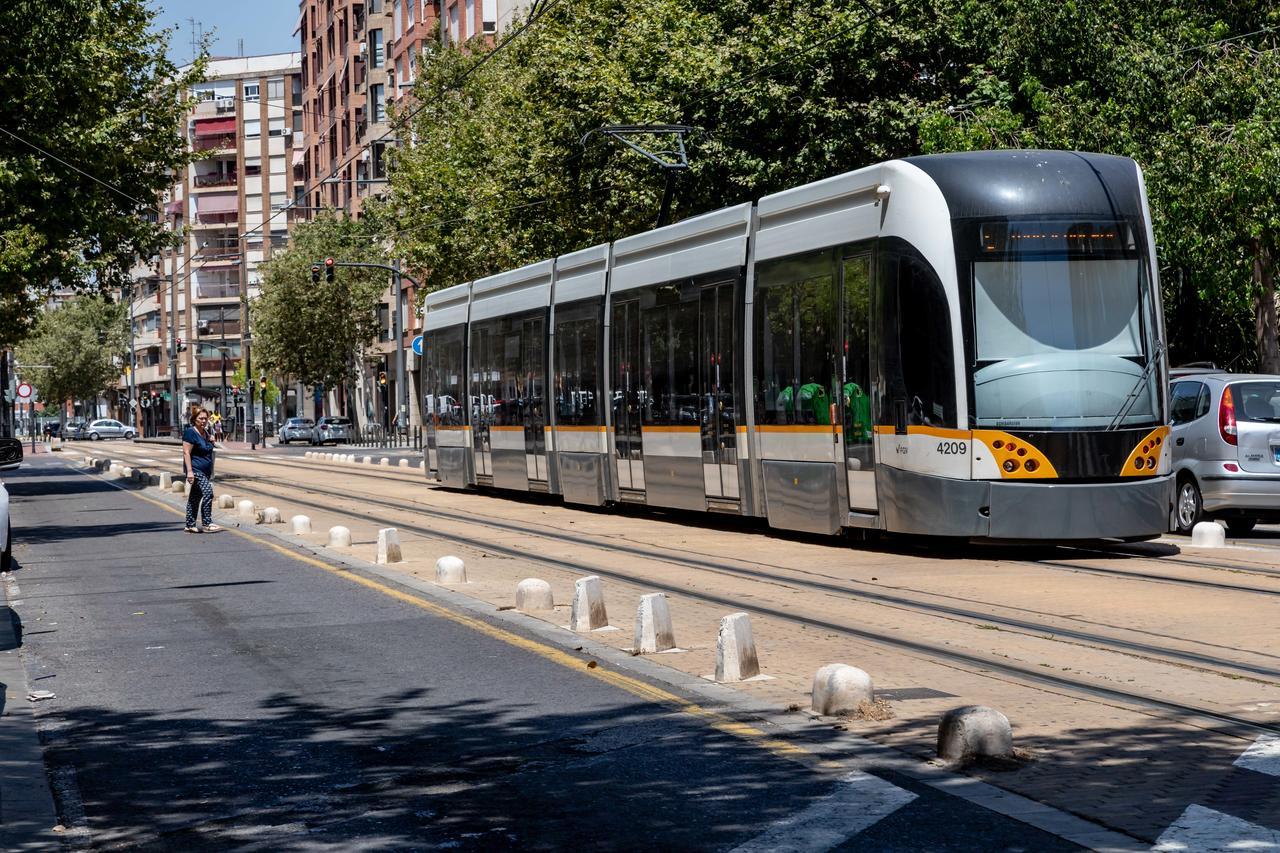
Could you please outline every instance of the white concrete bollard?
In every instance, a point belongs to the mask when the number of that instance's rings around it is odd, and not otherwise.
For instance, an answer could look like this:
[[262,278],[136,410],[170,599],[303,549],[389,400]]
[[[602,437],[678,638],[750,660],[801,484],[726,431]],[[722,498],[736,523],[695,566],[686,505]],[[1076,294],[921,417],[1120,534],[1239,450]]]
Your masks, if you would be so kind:
[[334,526],[329,529],[328,536],[328,547],[351,547],[351,533],[349,529],[343,526]]
[[750,623],[750,616],[746,613],[735,613],[722,618],[718,634],[715,681],[728,683],[741,681],[759,675],[760,669]]
[[362,457],[362,463],[366,465],[372,464],[372,457],[367,455]]
[[401,563],[403,559],[397,529],[393,528],[379,529],[376,562],[380,564]]
[[410,467],[410,460],[406,458],[399,459],[398,466],[399,468],[406,469]]
[[172,486],[172,474],[163,471],[159,476],[159,481],[158,485],[161,490],[170,490]]
[[236,503],[232,495],[228,494],[223,494],[218,497],[218,507],[224,509],[235,508]]
[[517,586],[516,593],[516,609],[523,612],[549,611],[554,609],[554,600],[550,584],[540,579],[530,578],[521,581]]
[[132,479],[134,475],[134,468],[126,466],[121,468],[119,472],[121,477],[125,479]]
[[1191,543],[1192,547],[1213,548],[1225,547],[1225,530],[1223,526],[1213,521],[1203,521],[1195,524],[1192,530]]
[[939,757],[948,762],[961,762],[976,758],[1008,758],[1013,756],[1012,733],[1011,726],[1006,716],[997,710],[983,706],[967,706],[948,711],[940,723],[938,731],[937,748]]
[[389,467],[390,465],[390,459],[387,457],[381,457],[379,464],[380,466]]
[[811,708],[818,714],[831,716],[852,713],[858,710],[860,705],[874,701],[874,690],[872,680],[865,671],[845,664],[830,664],[819,668],[813,680]]
[[187,491],[187,485],[185,479],[172,481],[172,492],[179,494],[185,494]]
[[109,465],[108,472],[112,474],[119,474],[122,466],[117,462],[112,461]]
[[294,515],[291,519],[292,532],[296,535],[310,534],[312,531],[312,527],[310,518],[304,515]]
[[651,654],[675,648],[674,630],[667,597],[662,593],[652,593],[641,596],[637,613],[635,635],[633,650],[634,654]]
[[256,520],[257,514],[257,509],[253,501],[245,499],[238,502],[237,507],[237,515],[241,520],[252,522]]
[[304,459],[311,459],[314,455],[315,454],[311,451],[305,451],[304,454]]
[[460,584],[467,583],[466,571],[464,561],[455,556],[445,556],[438,559],[435,564],[436,580],[437,584]]
[[608,627],[608,621],[600,578],[596,576],[589,576],[575,581],[575,586],[571,612],[570,626],[573,631],[583,632]]
[[266,507],[261,514],[261,523],[268,524],[277,524],[281,523],[281,514],[279,509],[275,507]]

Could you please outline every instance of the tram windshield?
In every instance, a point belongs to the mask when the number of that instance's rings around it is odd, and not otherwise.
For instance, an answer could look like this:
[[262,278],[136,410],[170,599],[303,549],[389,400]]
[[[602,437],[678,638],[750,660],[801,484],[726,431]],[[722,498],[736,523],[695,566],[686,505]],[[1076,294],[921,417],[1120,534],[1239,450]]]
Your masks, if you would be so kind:
[[1129,409],[1117,426],[1134,426],[1158,422],[1158,371],[1146,369],[1154,349],[1154,309],[1145,262],[1131,223],[1121,222],[1031,220],[973,223],[970,263],[974,332],[974,397],[976,426],[1024,428],[1109,428],[1123,409]]

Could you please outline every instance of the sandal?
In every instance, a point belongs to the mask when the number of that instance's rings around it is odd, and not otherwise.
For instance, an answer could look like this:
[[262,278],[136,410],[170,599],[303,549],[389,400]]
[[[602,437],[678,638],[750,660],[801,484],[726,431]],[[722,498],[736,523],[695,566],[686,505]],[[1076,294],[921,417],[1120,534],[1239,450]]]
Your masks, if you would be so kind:
[[184,532],[188,534],[197,534],[201,533],[201,530],[195,527],[187,526],[189,527],[184,527]]
[[214,524],[204,527],[203,532],[206,533],[214,533],[223,531],[225,528],[215,524]]

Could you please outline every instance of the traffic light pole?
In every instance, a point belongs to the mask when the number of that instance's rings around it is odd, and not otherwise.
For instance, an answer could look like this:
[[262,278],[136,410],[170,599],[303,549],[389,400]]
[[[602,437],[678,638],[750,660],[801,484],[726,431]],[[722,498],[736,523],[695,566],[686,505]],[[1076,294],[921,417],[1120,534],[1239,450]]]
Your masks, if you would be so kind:
[[326,269],[326,279],[330,276],[334,267],[379,269],[392,273],[395,291],[393,333],[395,337],[396,355],[397,397],[404,402],[398,403],[400,417],[397,423],[403,425],[407,423],[408,415],[408,390],[405,383],[405,363],[404,336],[401,328],[403,311],[402,306],[403,293],[401,279],[407,280],[415,289],[420,289],[418,282],[410,276],[401,272],[398,258],[390,265],[361,262],[342,262],[327,258],[322,264],[316,264],[312,266],[313,281],[318,281],[320,268]]

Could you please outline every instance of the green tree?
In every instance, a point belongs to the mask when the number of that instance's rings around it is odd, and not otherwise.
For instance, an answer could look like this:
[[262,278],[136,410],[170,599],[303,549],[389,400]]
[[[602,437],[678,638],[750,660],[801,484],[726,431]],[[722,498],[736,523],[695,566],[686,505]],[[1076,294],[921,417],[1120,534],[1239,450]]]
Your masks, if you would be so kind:
[[367,342],[376,338],[379,330],[377,308],[382,294],[390,286],[387,272],[337,268],[334,283],[312,283],[311,265],[328,257],[347,262],[387,263],[380,241],[370,238],[362,222],[326,213],[310,222],[301,224],[292,231],[289,246],[261,266],[261,296],[251,304],[254,334],[254,359],[269,373],[309,385],[341,386],[356,378],[356,355]]
[[203,74],[203,59],[182,71],[165,58],[167,35],[151,31],[157,13],[143,0],[8,0],[0,6],[0,133],[0,345],[11,345],[32,326],[44,295],[55,282],[63,288],[108,291],[126,284],[135,257],[150,257],[173,236],[155,221],[155,205],[176,171],[190,160],[181,134],[190,86]]
[[[277,405],[281,398],[281,390],[272,377],[267,377],[265,392],[261,387],[261,379],[265,374],[260,373],[253,379],[255,399],[269,408]],[[249,385],[246,378],[244,365],[242,361],[237,367],[233,375],[229,380],[232,385],[243,389],[247,399]]]
[[95,399],[114,386],[120,375],[122,356],[128,349],[128,320],[125,306],[101,297],[83,297],[41,314],[37,319],[34,330],[15,350],[20,376],[33,384],[44,401],[59,406],[66,401]]

